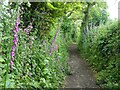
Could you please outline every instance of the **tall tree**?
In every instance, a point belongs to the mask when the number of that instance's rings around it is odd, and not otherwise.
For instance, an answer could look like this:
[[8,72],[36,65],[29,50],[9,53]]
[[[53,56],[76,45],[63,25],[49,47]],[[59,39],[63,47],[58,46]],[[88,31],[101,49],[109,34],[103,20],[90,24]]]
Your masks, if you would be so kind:
[[84,12],[83,10],[84,16],[83,21],[81,25],[81,28],[82,32],[86,33],[88,30],[88,23],[90,10],[91,9],[94,4],[95,6],[95,2],[86,2],[87,6],[85,10]]

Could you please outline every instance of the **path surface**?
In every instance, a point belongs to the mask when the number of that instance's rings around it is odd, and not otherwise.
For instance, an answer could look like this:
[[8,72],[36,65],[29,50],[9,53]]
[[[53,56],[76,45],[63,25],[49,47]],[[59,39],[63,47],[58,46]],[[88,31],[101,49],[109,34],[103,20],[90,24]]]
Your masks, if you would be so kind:
[[65,79],[64,86],[66,88],[98,88],[98,87],[95,82],[95,79],[94,74],[88,65],[85,61],[86,60],[82,60],[80,57],[79,51],[77,50],[77,46],[75,45],[71,45],[69,48],[69,56],[70,58],[68,63],[69,63],[71,71],[72,71],[72,74],[67,76]]

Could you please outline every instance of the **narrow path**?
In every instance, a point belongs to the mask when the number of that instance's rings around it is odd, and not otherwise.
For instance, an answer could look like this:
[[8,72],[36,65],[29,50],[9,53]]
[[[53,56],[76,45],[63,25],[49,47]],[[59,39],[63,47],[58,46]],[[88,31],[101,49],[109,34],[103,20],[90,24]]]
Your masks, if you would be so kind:
[[75,45],[71,45],[69,48],[69,58],[70,58],[68,63],[69,63],[72,73],[72,75],[68,75],[65,80],[64,84],[64,88],[98,88],[98,87],[95,82],[95,79],[94,74],[86,62],[86,61],[81,59],[79,52],[77,49],[77,46]]

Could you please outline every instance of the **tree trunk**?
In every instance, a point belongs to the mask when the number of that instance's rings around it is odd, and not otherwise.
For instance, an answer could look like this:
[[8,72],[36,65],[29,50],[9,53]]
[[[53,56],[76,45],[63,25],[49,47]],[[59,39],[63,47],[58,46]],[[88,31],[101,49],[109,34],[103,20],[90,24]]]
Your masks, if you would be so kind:
[[84,13],[85,15],[81,26],[82,34],[84,32],[85,34],[88,30],[88,22],[90,9],[91,9],[94,4],[95,6],[95,2],[92,3],[92,4],[89,2],[87,2],[87,8],[85,12]]

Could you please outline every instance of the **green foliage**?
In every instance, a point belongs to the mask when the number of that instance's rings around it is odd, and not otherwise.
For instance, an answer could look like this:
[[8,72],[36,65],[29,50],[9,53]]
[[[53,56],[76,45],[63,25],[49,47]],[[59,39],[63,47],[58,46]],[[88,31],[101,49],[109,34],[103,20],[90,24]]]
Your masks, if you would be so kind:
[[77,29],[76,25],[74,21],[75,20],[71,20],[73,19],[67,17],[63,17],[63,21],[61,27],[61,32],[63,33],[63,37],[66,41],[68,43],[72,43],[77,41],[78,35],[78,30],[80,29]]
[[[105,2],[100,2],[96,4],[93,6],[93,9],[92,7],[89,15],[90,16],[89,20],[89,23],[91,23],[95,26],[99,26],[101,24],[105,24],[108,19],[108,15],[109,15],[106,9],[107,9],[107,3]],[[90,27],[90,24],[89,25]]]
[[[41,88],[43,89],[48,88],[52,89],[53,88],[57,88],[62,86],[62,83],[66,74],[69,73],[67,62],[68,58],[67,45],[72,42],[76,42],[78,37],[80,36],[79,31],[81,22],[84,21],[83,16],[84,16],[83,12],[87,9],[87,3],[85,2],[74,3],[70,2],[29,2],[27,3],[9,3],[7,6],[0,4],[0,61],[0,87],[3,88]],[[118,44],[120,42],[118,38],[120,38],[118,34],[120,33],[117,27],[117,22],[113,22],[115,23],[110,23],[106,26],[100,26],[99,30],[95,29],[88,32],[86,36],[83,38],[83,42],[81,46],[81,50],[89,59],[90,64],[98,71],[98,78],[99,82],[98,83],[105,87],[114,87],[118,86],[118,77],[117,75],[118,69],[117,69],[120,50]],[[13,32],[15,24],[16,17],[18,17],[18,10],[20,13],[20,22],[18,36],[18,45],[16,49],[15,56],[14,67],[12,71],[10,70],[10,66],[11,54],[10,56],[11,47],[13,44]],[[101,5],[102,11],[96,4],[95,9],[91,10],[89,22],[91,19],[95,23],[105,22],[104,19],[107,20],[106,5]],[[34,26],[30,33],[26,33],[24,29],[30,25]],[[53,45],[52,41],[56,34],[57,28],[61,28],[60,29]],[[51,48],[56,48],[52,52],[51,56],[50,54]],[[96,12],[94,14],[91,12]],[[95,22],[97,18],[97,22]]]
[[[47,36],[49,36],[50,29],[56,22],[57,19],[63,16],[65,16],[66,12],[67,11],[69,10],[68,7],[69,4],[64,5],[64,3],[62,2],[59,3],[55,2],[57,3],[53,2],[30,2],[30,6],[31,5],[29,8],[26,4],[27,3],[22,3],[21,7],[25,9],[23,9],[23,15],[22,13],[23,19],[22,17],[23,24],[26,28],[27,26],[31,21],[33,23],[33,27],[37,29],[38,31],[37,30],[37,35],[41,38],[43,38]],[[34,29],[33,32],[35,31]]]
[[10,8],[9,10],[10,6],[7,6],[0,4],[0,15],[1,13],[0,19],[1,17],[0,22],[0,32],[1,36],[0,41],[1,42],[0,45],[0,56],[2,61],[0,63],[0,87],[8,88],[11,87],[11,89],[14,85],[15,84],[11,82],[14,80],[9,78],[11,78],[11,75],[9,73],[9,63],[11,58],[10,56],[10,52],[12,44],[12,39],[11,32],[15,24],[14,21],[16,17],[16,8],[10,10]]
[[119,36],[120,30],[120,28],[118,26],[118,22],[116,21],[112,22],[110,22],[105,25],[102,25],[94,29],[93,29],[87,33],[84,39],[83,44],[79,44],[79,47],[81,52],[87,59],[89,63],[97,72],[97,78],[98,82],[97,83],[101,86],[107,88],[118,88],[119,78],[120,78],[119,75],[118,65],[120,62],[119,63],[120,55],[120,48],[119,44],[120,40],[120,34]]
[[[21,18],[20,29],[18,33],[18,45],[16,49],[15,56],[14,67],[11,73],[10,68],[10,63],[11,57],[10,55],[11,47],[13,44],[13,33],[15,22],[17,15],[17,9],[19,9],[15,6],[18,4],[13,5],[13,3],[10,7],[9,4],[7,9],[7,7],[3,8],[4,5],[0,5],[2,10],[0,11],[2,15],[0,16],[2,17],[0,25],[1,26],[0,31],[1,38],[0,39],[0,64],[0,88],[43,88],[41,89],[48,88],[57,88],[61,86],[64,79],[65,74],[68,72],[67,59],[68,61],[68,54],[66,44],[62,37],[62,33],[60,32],[56,39],[55,43],[58,45],[58,50],[54,51],[56,50],[53,51],[52,55],[50,55],[50,50],[52,46],[51,43],[54,37],[56,30],[58,24],[60,24],[57,20],[55,24],[54,22],[53,25],[47,28],[51,29],[48,34],[50,37],[45,36],[44,38],[40,38],[37,34],[38,34],[38,29],[37,24],[39,24],[35,16],[34,26],[33,29],[29,34],[25,32],[25,28],[32,22],[27,20],[26,21],[30,23],[24,23],[25,21]],[[45,24],[47,22],[41,21],[40,24],[42,23]],[[48,16],[49,17],[44,17],[44,19],[48,19],[50,17]],[[28,16],[30,16],[30,14],[28,12],[25,14],[29,14]],[[4,12],[2,12],[3,10],[4,8]],[[44,25],[44,26],[42,29],[46,26]],[[41,29],[41,28],[42,27],[38,28]],[[43,31],[39,32],[42,33],[42,32]]]
[[[63,76],[64,76],[63,72],[61,70],[62,67],[64,71],[64,66],[60,66],[68,59],[63,56],[66,52],[63,52],[63,55],[61,52],[55,53],[51,56],[50,57],[48,52],[50,52],[49,49],[50,49],[49,46],[50,45],[49,42],[46,41],[47,46],[46,46],[41,43],[37,41],[40,39],[36,39],[33,44],[31,50],[29,47],[27,43],[25,44],[24,40],[21,41],[24,43],[20,43],[18,53],[16,60],[16,68],[14,73],[17,74],[15,79],[19,80],[18,81],[17,86],[22,87],[32,87],[39,88],[37,87],[46,88],[57,88],[61,82],[61,78],[63,81]],[[45,52],[45,47],[47,48],[48,46],[48,48]],[[21,48],[23,47],[24,44],[25,49]],[[61,57],[59,61],[58,58],[58,57]],[[66,59],[64,61],[63,57]],[[21,80],[18,79],[20,78]],[[20,53],[21,52],[23,53]]]

